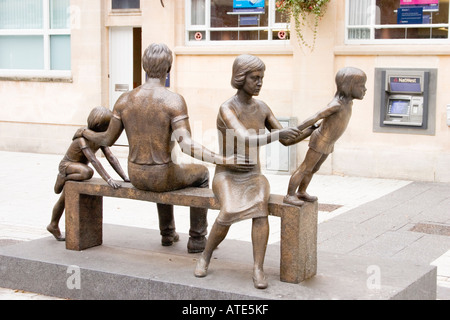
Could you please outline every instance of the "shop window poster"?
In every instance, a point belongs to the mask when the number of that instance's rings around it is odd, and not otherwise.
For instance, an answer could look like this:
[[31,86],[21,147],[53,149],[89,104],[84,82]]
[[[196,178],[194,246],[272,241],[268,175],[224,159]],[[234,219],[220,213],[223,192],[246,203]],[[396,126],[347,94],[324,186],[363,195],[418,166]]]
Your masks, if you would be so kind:
[[233,11],[238,12],[264,12],[265,4],[265,0],[233,0]]

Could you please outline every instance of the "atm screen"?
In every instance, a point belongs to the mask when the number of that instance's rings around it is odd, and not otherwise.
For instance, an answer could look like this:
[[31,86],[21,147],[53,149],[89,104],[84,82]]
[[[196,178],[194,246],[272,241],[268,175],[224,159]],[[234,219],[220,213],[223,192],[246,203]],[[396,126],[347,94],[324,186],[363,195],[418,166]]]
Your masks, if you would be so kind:
[[391,114],[395,114],[408,115],[409,111],[410,101],[408,100],[391,100],[391,104],[389,112]]

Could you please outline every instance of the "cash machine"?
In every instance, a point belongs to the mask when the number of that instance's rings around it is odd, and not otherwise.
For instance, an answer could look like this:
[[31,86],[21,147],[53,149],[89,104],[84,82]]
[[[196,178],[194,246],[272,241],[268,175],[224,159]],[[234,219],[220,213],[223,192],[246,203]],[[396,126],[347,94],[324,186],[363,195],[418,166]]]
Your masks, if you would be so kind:
[[396,126],[421,128],[426,129],[428,120],[428,97],[429,75],[428,71],[400,70],[387,70],[383,72],[384,74],[384,89],[382,93],[385,99],[381,99],[382,104],[381,109],[381,126]]

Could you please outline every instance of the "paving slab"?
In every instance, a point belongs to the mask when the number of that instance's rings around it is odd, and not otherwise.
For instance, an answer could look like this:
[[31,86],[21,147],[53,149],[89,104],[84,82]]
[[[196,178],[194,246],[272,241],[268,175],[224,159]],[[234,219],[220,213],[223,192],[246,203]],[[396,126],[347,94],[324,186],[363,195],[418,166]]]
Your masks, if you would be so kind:
[[335,299],[436,299],[436,266],[407,263],[400,260],[371,258],[325,252],[318,252],[318,275],[297,285],[279,281],[279,246],[269,244],[266,256],[265,270],[269,281],[269,288],[265,290],[255,290],[251,279],[252,267],[251,243],[237,240],[225,240],[214,253],[207,277],[199,279],[192,275],[199,254],[187,254],[185,245],[188,236],[182,233],[181,241],[170,247],[161,247],[159,233],[154,230],[105,224],[104,245],[79,252],[66,250],[64,244],[49,237],[0,247],[0,287],[18,289],[63,298],[88,300],[93,299],[123,299],[206,300],[263,299],[280,300]]

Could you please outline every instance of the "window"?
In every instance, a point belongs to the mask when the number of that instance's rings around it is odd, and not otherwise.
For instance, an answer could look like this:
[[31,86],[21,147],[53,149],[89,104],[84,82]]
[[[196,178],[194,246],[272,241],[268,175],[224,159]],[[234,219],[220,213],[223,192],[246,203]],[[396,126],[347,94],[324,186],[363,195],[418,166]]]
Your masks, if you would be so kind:
[[120,9],[140,9],[140,0],[112,0],[112,8],[113,10]]
[[275,10],[275,0],[186,0],[186,36],[187,42],[191,45],[210,43],[218,43],[226,41],[245,42],[263,41],[270,42],[284,42],[289,39],[288,23],[288,19]]
[[449,0],[346,0],[346,37],[347,43],[448,43],[449,35]]
[[71,67],[70,18],[70,0],[0,0],[0,74],[54,75],[61,71],[70,71]]

